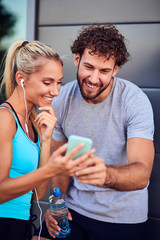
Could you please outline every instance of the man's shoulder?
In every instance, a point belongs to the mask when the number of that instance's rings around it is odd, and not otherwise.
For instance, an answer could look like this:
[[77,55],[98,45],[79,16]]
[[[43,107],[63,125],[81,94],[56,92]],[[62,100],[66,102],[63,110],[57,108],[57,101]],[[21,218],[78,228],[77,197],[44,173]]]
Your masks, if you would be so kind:
[[116,94],[115,94],[117,98],[118,98],[117,96],[120,96],[121,100],[117,99],[122,103],[123,102],[126,106],[130,106],[130,108],[131,110],[133,105],[139,107],[139,106],[143,106],[144,109],[146,107],[147,109],[151,107],[151,105],[150,101],[148,97],[140,87],[133,83],[127,80],[119,78],[117,78],[116,89]]
[[139,86],[138,87],[135,83],[131,82],[128,80],[117,77],[116,80],[117,85],[121,86],[123,88],[128,88],[136,91],[140,91],[141,92],[142,91]]
[[77,80],[76,80],[69,82],[62,86],[60,90],[59,95],[53,99],[52,105],[54,106],[63,105],[63,106],[66,105],[66,104],[71,96],[73,95],[77,88]]
[[120,78],[116,78],[115,89],[117,89],[117,92],[123,94],[121,95],[127,97],[135,96],[135,97],[137,96],[146,97],[146,95],[139,86],[136,85],[136,84],[125,79]]
[[71,81],[67,83],[62,86],[60,92],[71,91],[75,88],[77,87],[77,80],[72,80],[74,81]]

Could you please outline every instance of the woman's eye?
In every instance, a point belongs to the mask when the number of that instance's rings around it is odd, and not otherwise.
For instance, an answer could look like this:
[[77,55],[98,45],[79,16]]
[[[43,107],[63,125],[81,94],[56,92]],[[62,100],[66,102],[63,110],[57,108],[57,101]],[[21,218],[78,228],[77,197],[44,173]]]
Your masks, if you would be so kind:
[[51,83],[49,82],[44,82],[45,85],[49,85]]

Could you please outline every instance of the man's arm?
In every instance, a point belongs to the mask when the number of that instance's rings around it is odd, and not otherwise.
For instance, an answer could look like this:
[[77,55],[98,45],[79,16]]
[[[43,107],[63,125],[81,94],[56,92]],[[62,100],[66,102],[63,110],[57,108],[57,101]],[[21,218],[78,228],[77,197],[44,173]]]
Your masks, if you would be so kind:
[[145,139],[137,138],[131,138],[133,139],[128,139],[127,144],[127,155],[129,164],[124,166],[110,166],[106,167],[106,179],[105,184],[110,187],[121,191],[126,191],[142,189],[147,186],[151,173],[153,164],[154,156],[154,148],[153,141]]
[[[132,138],[127,140],[127,149],[128,165],[121,165],[114,166],[110,165],[110,166],[106,165],[105,169],[106,173],[106,176],[104,184],[108,187],[121,191],[128,191],[142,189],[147,186],[151,173],[153,164],[154,156],[154,148],[153,141],[145,139],[139,138]],[[98,172],[98,167],[97,163],[99,163],[102,159],[98,157],[94,156],[94,160],[95,164],[90,167],[80,171],[77,173],[77,177],[81,183],[98,185],[98,179],[100,179],[100,174],[102,177],[102,170]]]

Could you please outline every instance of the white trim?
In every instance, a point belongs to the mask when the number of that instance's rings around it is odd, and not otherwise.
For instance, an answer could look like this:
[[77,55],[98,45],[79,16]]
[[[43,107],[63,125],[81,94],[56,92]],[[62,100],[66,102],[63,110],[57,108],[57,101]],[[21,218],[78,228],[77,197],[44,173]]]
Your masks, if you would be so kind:
[[36,8],[36,0],[27,0],[27,20],[26,35],[26,40],[30,41],[28,42],[35,40],[35,22],[36,18],[35,20]]

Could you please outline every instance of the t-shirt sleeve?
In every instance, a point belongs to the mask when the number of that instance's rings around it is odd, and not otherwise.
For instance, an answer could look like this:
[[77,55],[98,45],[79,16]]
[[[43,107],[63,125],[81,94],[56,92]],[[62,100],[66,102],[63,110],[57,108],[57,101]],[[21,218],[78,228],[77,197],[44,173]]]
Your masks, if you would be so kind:
[[57,122],[54,129],[52,136],[52,138],[56,140],[57,141],[63,141],[67,140],[66,136],[64,135],[63,130],[60,124],[58,123],[60,122]]
[[140,93],[135,96],[131,98],[127,104],[127,110],[126,108],[127,116],[127,123],[126,121],[127,129],[127,138],[143,138],[151,140],[153,140],[154,129],[154,125],[153,112],[151,104],[147,96],[143,93]]
[[67,139],[63,131],[62,125],[63,125],[64,118],[63,107],[62,109],[63,103],[63,101],[62,103],[60,97],[58,102],[56,98],[52,103],[52,105],[56,118],[57,118],[57,122],[53,131],[52,138],[57,141],[63,141],[67,140]]

